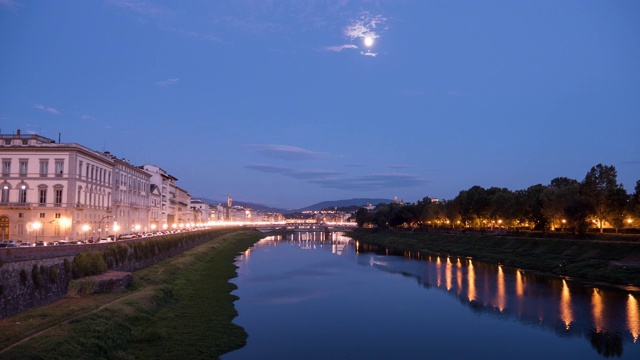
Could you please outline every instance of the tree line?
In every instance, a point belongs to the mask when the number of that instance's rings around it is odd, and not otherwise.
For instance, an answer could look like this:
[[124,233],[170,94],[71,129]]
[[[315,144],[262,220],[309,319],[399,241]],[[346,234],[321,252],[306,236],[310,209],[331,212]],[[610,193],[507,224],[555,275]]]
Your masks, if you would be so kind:
[[527,228],[533,230],[544,230],[562,228],[581,234],[586,233],[589,228],[595,226],[602,232],[606,223],[617,231],[622,228],[634,226],[640,217],[640,179],[636,183],[634,194],[629,194],[617,180],[617,172],[614,166],[598,164],[590,169],[582,181],[563,177],[554,178],[548,185],[537,184],[523,190],[512,191],[506,188],[491,187],[487,189],[476,185],[467,190],[463,190],[452,200],[436,201],[426,197],[416,203],[404,204],[399,203],[379,204],[373,212],[361,207],[356,213],[356,221],[359,228],[368,224],[382,228],[425,227],[468,228]]

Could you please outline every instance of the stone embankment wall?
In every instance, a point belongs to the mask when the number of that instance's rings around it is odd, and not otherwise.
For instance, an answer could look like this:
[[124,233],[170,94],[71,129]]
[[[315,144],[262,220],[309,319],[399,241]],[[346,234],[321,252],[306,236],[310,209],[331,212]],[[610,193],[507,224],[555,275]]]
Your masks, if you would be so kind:
[[0,320],[28,309],[56,301],[66,296],[72,279],[74,259],[80,252],[100,252],[109,269],[121,271],[133,271],[151,265],[204,243],[233,229],[225,229],[176,234],[163,237],[140,239],[113,243],[26,248],[0,248]]

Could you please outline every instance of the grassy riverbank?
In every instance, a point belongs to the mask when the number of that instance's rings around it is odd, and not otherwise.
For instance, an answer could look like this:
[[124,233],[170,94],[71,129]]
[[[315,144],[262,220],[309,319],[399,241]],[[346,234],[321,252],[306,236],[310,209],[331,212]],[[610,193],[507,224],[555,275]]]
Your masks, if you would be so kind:
[[[187,359],[204,358],[216,358],[225,353],[241,347],[245,344],[247,335],[242,328],[231,322],[237,315],[233,302],[237,298],[229,293],[236,287],[227,281],[236,276],[233,260],[238,253],[243,251],[265,235],[255,231],[239,231],[222,235],[204,244],[172,258],[135,272],[133,288],[125,293],[98,294],[75,298],[67,298],[53,304],[28,311],[0,321],[0,358],[23,359],[86,359],[183,358]],[[9,347],[32,336],[33,337],[5,351]]]
[[433,232],[378,231],[371,229],[358,229],[351,232],[349,236],[365,244],[392,248],[398,251],[419,252],[424,255],[436,254],[469,257],[485,262],[502,264],[506,266],[548,274],[567,277],[584,282],[624,287],[634,291],[640,290],[640,238],[636,236],[604,236],[586,240],[526,237],[520,236],[516,237],[474,234],[452,234]]

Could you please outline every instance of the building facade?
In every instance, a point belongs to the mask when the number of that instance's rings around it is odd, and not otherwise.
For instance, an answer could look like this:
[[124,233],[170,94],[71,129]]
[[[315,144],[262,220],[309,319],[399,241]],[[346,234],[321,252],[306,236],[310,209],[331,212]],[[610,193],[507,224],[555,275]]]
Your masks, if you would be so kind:
[[103,154],[74,143],[57,143],[53,140],[35,134],[22,134],[18,132],[12,135],[0,135],[0,156],[2,163],[2,171],[0,179],[0,239],[10,239],[29,242],[68,239],[80,239],[92,236],[103,220],[112,215],[112,181],[114,165],[113,160]]

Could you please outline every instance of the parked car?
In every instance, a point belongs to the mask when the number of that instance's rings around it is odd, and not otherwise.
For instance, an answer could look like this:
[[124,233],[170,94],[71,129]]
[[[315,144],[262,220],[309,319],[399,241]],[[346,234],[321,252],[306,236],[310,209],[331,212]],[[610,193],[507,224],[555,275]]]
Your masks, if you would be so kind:
[[36,246],[48,246],[49,244],[47,242],[41,241],[37,241],[36,244]]
[[20,242],[20,247],[31,247],[35,246],[35,244],[30,242],[22,242],[21,244]]

